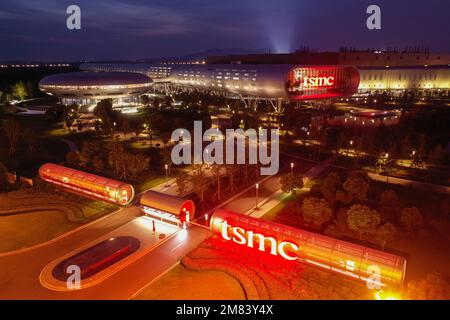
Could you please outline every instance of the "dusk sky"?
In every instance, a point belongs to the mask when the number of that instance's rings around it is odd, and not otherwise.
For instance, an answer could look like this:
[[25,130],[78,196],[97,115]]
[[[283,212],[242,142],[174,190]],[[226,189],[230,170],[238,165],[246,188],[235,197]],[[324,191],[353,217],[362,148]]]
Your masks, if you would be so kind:
[[[304,46],[321,50],[335,50],[342,46],[353,46],[361,49],[414,46],[420,45],[429,46],[433,52],[450,52],[448,15],[450,11],[450,2],[441,0],[247,0],[125,0],[2,0],[0,11],[0,60],[89,60],[134,59],[184,55],[214,48],[224,49],[235,48],[258,51],[289,52]],[[382,31],[371,31],[366,28],[366,8],[372,4],[380,5],[382,12]],[[66,7],[75,3],[81,7],[81,31],[69,31],[66,27]]]

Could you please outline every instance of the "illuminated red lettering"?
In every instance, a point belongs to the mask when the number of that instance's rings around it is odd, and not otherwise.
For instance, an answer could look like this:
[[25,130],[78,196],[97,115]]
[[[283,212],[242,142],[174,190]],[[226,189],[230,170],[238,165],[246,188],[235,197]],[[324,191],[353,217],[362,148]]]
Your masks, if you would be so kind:
[[251,231],[247,231],[243,228],[230,226],[227,221],[222,221],[220,224],[221,227],[220,232],[223,239],[229,241],[235,242],[236,244],[245,245],[250,248],[254,248],[256,242],[259,251],[266,252],[268,246],[270,249],[270,254],[284,258],[284,259],[292,261],[297,260],[296,252],[300,250],[299,246],[294,243],[287,241],[278,242],[274,237],[265,236],[262,234]]
[[312,77],[305,76],[303,79],[302,83],[303,87],[317,87],[330,86],[334,85],[335,79],[333,76],[325,77]]

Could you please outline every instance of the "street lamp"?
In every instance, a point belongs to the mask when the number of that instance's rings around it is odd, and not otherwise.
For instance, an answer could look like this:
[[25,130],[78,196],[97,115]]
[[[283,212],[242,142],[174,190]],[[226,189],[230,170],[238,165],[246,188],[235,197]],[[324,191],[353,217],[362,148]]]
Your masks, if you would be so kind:
[[291,174],[293,175],[294,164],[292,161],[290,165],[291,167]]
[[166,179],[166,187],[168,187],[168,164],[165,164]]
[[255,209],[259,209],[259,183],[256,183],[256,202]]

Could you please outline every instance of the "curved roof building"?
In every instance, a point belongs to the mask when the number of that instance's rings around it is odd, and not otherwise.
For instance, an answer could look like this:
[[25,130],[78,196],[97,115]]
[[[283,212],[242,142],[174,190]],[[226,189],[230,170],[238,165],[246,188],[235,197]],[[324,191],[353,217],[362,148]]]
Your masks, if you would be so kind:
[[93,98],[98,99],[109,98],[113,98],[146,93],[150,88],[152,84],[152,80],[147,76],[143,74],[128,72],[74,72],[51,75],[43,78],[39,83],[40,90],[51,95],[68,98]]
[[171,67],[145,64],[81,64],[80,69],[93,71],[136,72],[150,76],[157,83],[165,83],[184,88],[190,88],[228,93],[236,95],[289,100],[303,100],[350,96],[357,92],[360,79],[358,70],[352,66],[314,66],[292,65],[240,65],[236,64],[190,65],[183,65]]

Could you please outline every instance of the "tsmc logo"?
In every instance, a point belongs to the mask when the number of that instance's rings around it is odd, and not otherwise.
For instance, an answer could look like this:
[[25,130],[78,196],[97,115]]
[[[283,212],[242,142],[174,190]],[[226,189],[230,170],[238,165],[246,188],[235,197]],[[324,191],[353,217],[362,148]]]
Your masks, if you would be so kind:
[[222,238],[225,240],[232,241],[238,244],[247,246],[253,249],[256,241],[258,250],[264,252],[266,251],[266,244],[268,244],[270,249],[270,254],[284,258],[284,259],[293,261],[298,259],[298,252],[300,249],[298,245],[292,242],[286,241],[278,241],[273,237],[269,237],[252,231],[248,231],[240,227],[234,227],[229,225],[227,221],[222,221],[220,230]]
[[319,87],[330,86],[334,85],[335,81],[335,77],[334,76],[324,77],[312,77],[304,76],[301,80],[300,82],[303,87]]

